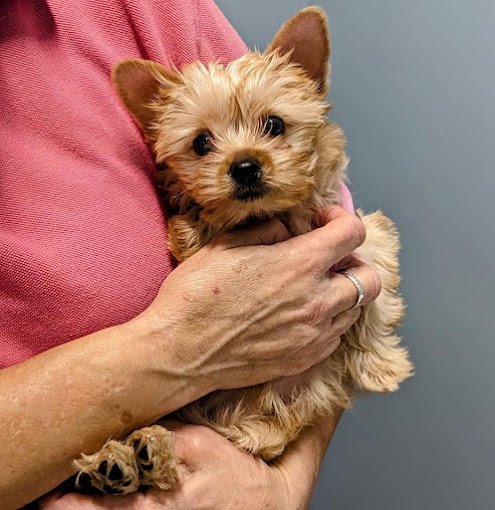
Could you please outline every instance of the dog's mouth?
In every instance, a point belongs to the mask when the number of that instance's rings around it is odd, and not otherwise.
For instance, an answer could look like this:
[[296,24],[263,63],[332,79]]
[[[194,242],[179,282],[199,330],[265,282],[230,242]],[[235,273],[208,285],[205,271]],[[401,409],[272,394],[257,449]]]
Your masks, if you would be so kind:
[[239,201],[243,202],[247,202],[256,200],[261,198],[269,193],[270,189],[269,187],[263,184],[257,184],[252,186],[237,186],[232,193],[232,198]]

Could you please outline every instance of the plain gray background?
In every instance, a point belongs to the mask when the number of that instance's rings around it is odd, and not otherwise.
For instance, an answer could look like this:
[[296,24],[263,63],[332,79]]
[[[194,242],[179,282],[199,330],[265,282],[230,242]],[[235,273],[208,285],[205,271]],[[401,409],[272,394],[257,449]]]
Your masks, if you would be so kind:
[[[495,508],[495,344],[493,336],[495,277],[494,204],[495,174],[495,1],[489,0],[320,0],[330,18],[333,47],[332,117],[345,128],[349,141],[351,189],[357,204],[368,210],[380,208],[396,221],[402,236],[403,291],[409,306],[402,332],[416,366],[416,375],[395,395],[370,397],[345,415],[325,459],[311,510],[482,510]],[[313,2],[291,0],[217,0],[220,7],[248,44],[263,48],[288,16]]]

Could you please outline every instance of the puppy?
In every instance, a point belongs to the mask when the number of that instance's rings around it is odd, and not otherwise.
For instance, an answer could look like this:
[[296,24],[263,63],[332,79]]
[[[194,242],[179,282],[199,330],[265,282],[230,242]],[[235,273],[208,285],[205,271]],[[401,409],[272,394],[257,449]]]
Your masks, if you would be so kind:
[[[155,155],[158,166],[157,181],[166,203],[170,250],[179,263],[192,255],[213,238],[240,225],[272,218],[279,218],[295,236],[315,228],[317,212],[329,204],[341,204],[340,187],[345,180],[347,162],[344,134],[340,128],[327,120],[328,106],[330,41],[326,16],[321,9],[312,7],[301,11],[284,25],[264,53],[250,53],[227,65],[192,63],[177,71],[167,69],[152,61],[126,60],[118,63],[113,70],[113,79],[118,93],[138,124]],[[393,392],[412,372],[412,367],[395,331],[405,309],[398,292],[398,235],[392,222],[379,212],[363,217],[368,236],[358,255],[378,270],[382,281],[382,292],[375,302],[364,307],[359,319],[330,358],[291,380],[272,382],[245,389],[217,392],[189,405],[177,413],[182,420],[211,427],[243,449],[269,461],[280,455],[291,441],[323,414],[349,407],[354,389],[378,392]],[[124,494],[136,491],[142,484],[168,490],[179,480],[169,432],[158,424],[136,431],[122,442],[111,440],[97,453],[83,456],[75,462],[78,486],[89,486],[109,494]]]

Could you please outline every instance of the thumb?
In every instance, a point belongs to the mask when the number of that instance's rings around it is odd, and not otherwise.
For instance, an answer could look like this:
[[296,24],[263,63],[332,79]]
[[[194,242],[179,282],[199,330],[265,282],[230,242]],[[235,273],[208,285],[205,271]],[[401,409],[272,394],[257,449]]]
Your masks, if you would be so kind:
[[[103,495],[97,496],[86,495],[75,493],[64,493],[61,491],[54,491],[37,502],[38,506],[34,507],[40,510],[96,510],[104,507],[99,505],[102,501]],[[122,505],[117,508],[124,508]],[[104,508],[111,508],[110,506]]]
[[278,220],[270,220],[245,229],[239,229],[220,236],[213,242],[215,246],[227,249],[244,246],[263,245],[272,245],[286,240],[292,237],[290,233],[282,222]]

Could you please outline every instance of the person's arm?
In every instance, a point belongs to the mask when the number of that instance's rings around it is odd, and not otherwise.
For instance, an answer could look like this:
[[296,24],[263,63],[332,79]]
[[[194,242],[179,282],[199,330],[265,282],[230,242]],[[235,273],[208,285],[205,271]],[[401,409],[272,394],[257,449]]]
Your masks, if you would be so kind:
[[175,450],[183,468],[181,485],[172,491],[165,492],[156,490],[120,497],[117,502],[112,496],[88,496],[74,493],[66,494],[56,490],[41,502],[41,510],[108,510],[118,505],[119,510],[251,510],[255,509],[276,510],[303,510],[307,508],[316,482],[321,462],[338,423],[341,413],[336,415],[321,418],[317,424],[304,430],[300,437],[288,447],[284,454],[274,462],[268,465],[261,460],[241,451],[222,436],[205,427],[169,422],[166,427],[174,432]]
[[[203,391],[196,383],[176,376],[166,378],[146,372],[150,354],[148,346],[139,346],[147,333],[138,326],[131,323],[98,332],[47,351],[23,363],[0,371],[0,464],[2,471],[0,478],[0,499],[3,508],[16,508],[46,492],[72,474],[71,461],[83,452],[89,453],[97,449],[110,437],[118,437],[163,415],[162,410],[170,411],[201,395]],[[204,381],[206,392],[208,382]]]
[[[0,498],[3,510],[13,509],[33,500],[59,484],[71,474],[71,461],[81,453],[95,451],[110,437],[120,437],[211,391],[252,385],[286,375],[298,373],[327,357],[338,344],[340,335],[357,319],[356,310],[350,310],[357,299],[354,284],[339,275],[327,275],[328,268],[352,252],[364,239],[362,223],[352,215],[337,207],[328,209],[323,227],[308,234],[285,240],[289,235],[280,223],[272,222],[247,231],[226,235],[204,248],[173,271],[165,281],[156,299],[145,312],[129,323],[99,332],[48,351],[22,364],[0,371]],[[375,298],[379,290],[377,273],[367,265],[351,269],[362,280],[369,301]],[[296,335],[298,343],[290,341]]]
[[306,509],[311,499],[318,477],[321,465],[329,444],[332,439],[342,414],[340,412],[332,416],[324,416],[313,426],[304,431],[297,441],[292,443],[280,460],[274,466],[279,472],[286,483],[288,498],[288,504],[287,509],[300,510]]
[[296,441],[290,444],[282,456],[269,464],[240,450],[229,441],[210,430],[202,427],[180,424],[176,424],[168,427],[175,431],[177,455],[185,467],[183,476],[184,482],[176,489],[170,493],[157,491],[153,498],[160,504],[138,506],[139,510],[156,510],[160,509],[175,510],[251,510],[255,509],[278,510],[303,510],[307,508],[317,479],[321,463],[341,416],[340,412],[335,415],[322,417],[316,424],[305,429]]

